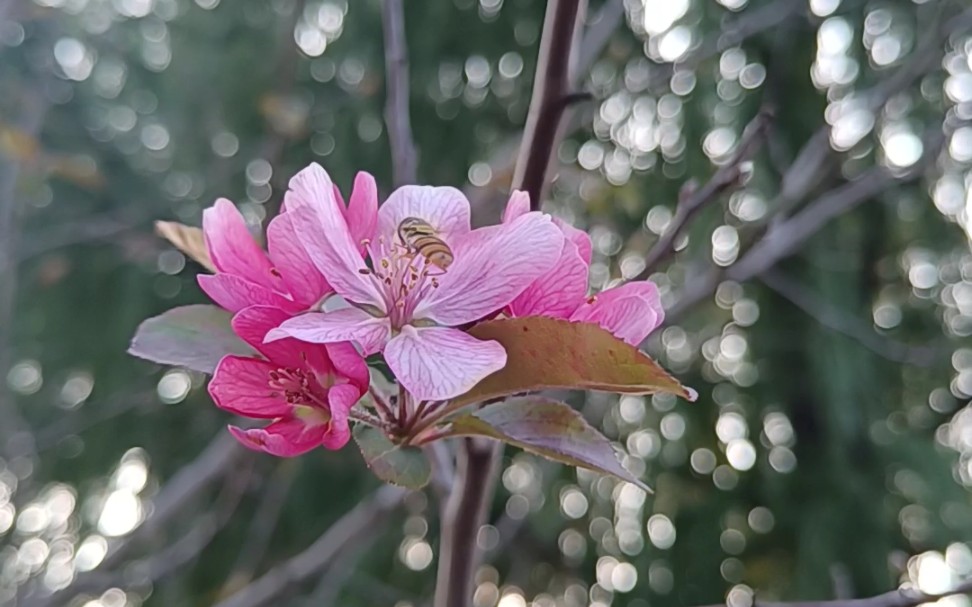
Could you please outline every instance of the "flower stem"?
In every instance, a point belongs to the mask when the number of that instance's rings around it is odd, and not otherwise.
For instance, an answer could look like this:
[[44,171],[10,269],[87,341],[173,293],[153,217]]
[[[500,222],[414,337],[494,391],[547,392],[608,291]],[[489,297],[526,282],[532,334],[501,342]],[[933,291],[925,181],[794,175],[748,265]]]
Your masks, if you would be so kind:
[[393,421],[395,417],[387,400],[378,391],[374,386],[369,386],[369,392],[376,405],[376,408],[379,413],[379,415],[384,421],[389,422]]
[[408,412],[407,402],[408,394],[404,387],[400,383],[399,387],[398,404],[398,424],[400,428],[404,428],[407,422]]
[[367,424],[377,428],[386,429],[389,425],[379,418],[359,409],[353,409],[348,413],[348,417],[353,420]]

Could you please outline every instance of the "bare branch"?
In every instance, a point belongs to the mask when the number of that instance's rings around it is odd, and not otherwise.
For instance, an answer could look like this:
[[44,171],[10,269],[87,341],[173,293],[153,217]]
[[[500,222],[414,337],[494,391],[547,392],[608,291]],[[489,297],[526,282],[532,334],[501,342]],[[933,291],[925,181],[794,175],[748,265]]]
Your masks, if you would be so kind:
[[157,533],[188,505],[194,497],[231,469],[231,465],[238,464],[245,451],[227,432],[221,431],[205,450],[190,463],[181,468],[163,487],[155,500],[153,514],[133,532],[109,547],[109,553],[96,570],[80,575],[68,586],[43,599],[28,604],[32,607],[43,607],[68,604],[71,598],[91,587],[97,587],[108,571],[117,569],[139,542]]
[[[871,597],[859,599],[843,599],[823,601],[783,602],[758,600],[756,604],[760,607],[916,607],[924,603],[932,603],[946,597],[962,594],[972,594],[972,580],[966,580],[949,591],[938,593],[926,593],[909,586]],[[725,607],[724,604],[705,606],[706,607]]]
[[[513,188],[528,191],[532,210],[540,208],[547,170],[560,134],[560,123],[570,91],[570,62],[585,11],[581,9],[583,0],[548,0],[529,112],[513,179]],[[460,444],[456,480],[441,516],[441,534],[437,580],[434,601],[435,607],[466,607],[471,606],[473,577],[483,554],[477,545],[477,537],[494,494],[498,466],[503,447],[501,442],[478,439],[463,439]]]
[[577,59],[571,70],[571,82],[574,89],[579,88],[595,62],[599,57],[619,26],[623,21],[625,15],[624,0],[608,0],[590,20],[591,24],[583,33],[583,37],[577,48]]
[[[15,309],[18,277],[16,249],[19,243],[20,219],[19,205],[21,201],[17,189],[22,166],[14,157],[0,154],[0,377],[5,377],[12,363],[13,350],[11,340],[11,331]],[[0,453],[10,459],[21,457],[33,458],[35,454],[32,436],[29,425],[19,412],[11,392],[5,382],[0,387],[0,416],[4,420],[0,427]],[[19,96],[19,115],[13,127],[28,137],[35,137],[40,131],[49,103],[39,86],[22,87],[19,93],[13,91],[9,94]]]
[[934,348],[913,346],[885,337],[875,332],[870,325],[844,313],[824,299],[817,296],[806,288],[777,269],[770,268],[758,277],[764,284],[825,327],[844,335],[874,353],[893,362],[926,367],[931,366],[941,353]]
[[720,167],[712,177],[703,187],[690,192],[686,198],[678,202],[675,215],[665,232],[646,256],[646,266],[637,279],[647,278],[656,270],[659,264],[675,253],[674,244],[683,229],[701,209],[717,198],[724,192],[739,186],[745,174],[745,165],[756,153],[765,139],[765,135],[772,121],[772,112],[767,108],[763,108],[747,126],[737,150],[730,160]]
[[751,37],[779,26],[805,9],[807,4],[801,0],[777,0],[776,2],[751,9],[723,26],[719,37],[707,36],[703,44],[684,58],[674,63],[668,63],[656,66],[647,90],[655,92],[667,86],[676,71],[697,69],[701,64],[728,49],[737,46]]
[[409,116],[409,65],[405,38],[403,0],[383,0],[382,15],[385,46],[386,84],[386,101],[385,116],[392,153],[393,177],[396,186],[415,183],[417,178],[417,160]]
[[386,515],[399,505],[406,492],[402,488],[386,485],[378,489],[370,498],[366,498],[336,522],[316,541],[304,551],[271,570],[227,599],[218,603],[215,607],[260,607],[278,598],[297,585],[307,581],[332,564],[350,547],[375,535],[376,526],[387,519]]
[[[93,589],[105,588],[117,583],[117,573],[134,547],[144,540],[161,531],[198,494],[237,465],[237,470],[245,450],[226,432],[221,432],[197,458],[179,470],[157,495],[152,515],[136,530],[109,548],[109,553],[97,569],[78,576],[66,587],[50,595],[24,604],[30,607],[51,607],[68,604],[73,597]],[[171,557],[180,556],[176,561],[169,563],[157,559],[148,561],[147,570],[160,576],[165,575],[188,562],[206,546],[215,534],[229,520],[229,514],[235,507],[241,489],[237,483],[231,482],[228,491],[229,497],[217,518],[205,517],[197,523],[195,529],[202,535],[195,537],[190,533],[171,546]]]
[[228,594],[229,589],[235,589],[251,581],[263,558],[281,514],[299,465],[298,461],[290,459],[281,461],[276,467],[266,486],[262,490],[263,494],[254,514],[243,545],[240,550],[235,564],[224,585],[224,592]]
[[477,542],[478,533],[486,518],[488,507],[492,500],[497,474],[500,450],[496,448],[499,442],[474,438],[462,439],[458,460],[457,481],[441,516],[441,532],[440,556],[434,605],[438,607],[465,607],[471,604],[473,579],[481,557]]
[[569,65],[572,45],[579,14],[580,0],[549,0],[541,39],[537,70],[523,138],[513,177],[514,188],[524,190],[529,194],[532,211],[540,208],[547,169],[555,146],[560,119],[566,107],[564,100],[570,92]]
[[807,205],[804,209],[790,218],[775,224],[734,264],[724,271],[715,270],[686,282],[689,286],[674,306],[666,312],[666,323],[671,323],[712,293],[721,281],[726,279],[741,282],[755,278],[798,250],[802,244],[831,220],[884,193],[893,188],[919,179],[938,157],[945,140],[944,133],[938,132],[925,138],[923,155],[916,163],[904,171],[894,172],[882,167],[874,167],[853,180],[827,192]]
[[810,237],[831,220],[851,210],[860,204],[883,193],[892,187],[918,179],[937,158],[944,141],[944,136],[940,131],[924,139],[924,156],[907,170],[897,173],[883,167],[872,168],[853,180],[823,195],[791,218],[770,228],[766,235],[749,250],[727,273],[729,278],[739,281],[747,280],[758,275],[794,252]]

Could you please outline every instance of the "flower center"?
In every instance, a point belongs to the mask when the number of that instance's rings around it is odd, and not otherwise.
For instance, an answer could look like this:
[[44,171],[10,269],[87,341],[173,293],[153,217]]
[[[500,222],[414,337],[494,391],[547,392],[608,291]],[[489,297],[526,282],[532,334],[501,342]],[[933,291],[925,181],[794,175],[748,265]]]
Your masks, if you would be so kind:
[[438,288],[439,284],[437,277],[445,271],[420,251],[412,249],[396,241],[390,243],[381,235],[376,243],[367,243],[374,268],[363,268],[360,272],[373,275],[380,285],[387,305],[392,326],[397,329],[409,323],[413,311],[417,303],[433,289]]
[[268,385],[273,391],[274,396],[282,396],[294,409],[294,414],[301,419],[319,421],[325,423],[330,420],[330,413],[326,387],[320,383],[314,374],[299,368],[279,368],[270,372]]

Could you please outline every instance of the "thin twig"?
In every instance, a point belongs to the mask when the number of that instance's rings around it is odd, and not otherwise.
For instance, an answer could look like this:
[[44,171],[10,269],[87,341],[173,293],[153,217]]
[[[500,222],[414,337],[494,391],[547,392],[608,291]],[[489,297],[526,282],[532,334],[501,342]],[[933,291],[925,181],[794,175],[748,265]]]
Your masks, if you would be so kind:
[[624,19],[625,11],[623,0],[609,0],[602,5],[597,13],[590,18],[590,25],[583,33],[582,39],[577,49],[577,60],[571,71],[571,81],[574,88],[579,88],[595,62],[600,56],[613,35]]
[[713,58],[728,49],[741,44],[751,37],[780,26],[791,18],[799,15],[806,9],[806,3],[802,0],[777,0],[776,2],[751,9],[723,26],[718,36],[708,35],[699,48],[676,62],[655,65],[648,86],[648,91],[658,93],[664,88],[668,86],[672,76],[679,71],[691,71],[697,69],[706,61]]
[[678,202],[675,215],[665,232],[646,256],[646,266],[637,279],[647,278],[657,269],[659,264],[675,253],[674,244],[684,228],[700,210],[716,199],[720,194],[739,185],[745,174],[745,164],[750,161],[765,140],[765,135],[772,121],[772,112],[767,108],[763,108],[746,127],[739,145],[733,156],[723,165],[716,172],[704,186],[689,193],[685,199]]
[[270,478],[254,514],[244,543],[239,552],[234,566],[225,583],[224,588],[234,588],[250,582],[261,563],[276,527],[290,491],[291,486],[299,468],[299,460],[287,459],[278,464]]
[[392,153],[393,176],[395,187],[415,183],[417,178],[417,156],[409,117],[409,65],[405,37],[403,0],[383,0],[382,15],[385,50],[386,84],[386,99],[385,116]]
[[877,355],[893,362],[925,367],[931,366],[940,353],[933,348],[913,346],[885,337],[875,332],[870,325],[844,313],[824,299],[816,295],[778,269],[770,268],[758,277],[764,284],[825,327],[846,336]]
[[376,409],[379,413],[379,417],[385,421],[390,423],[396,418],[386,398],[373,384],[369,384],[369,392],[375,404]]
[[[871,597],[858,599],[844,599],[817,601],[782,602],[774,601],[763,601],[759,599],[756,603],[757,607],[916,607],[924,603],[932,603],[943,598],[956,595],[972,593],[972,580],[966,580],[949,591],[938,593],[926,593],[909,586]],[[710,605],[704,607],[725,607],[724,603],[719,605]]]
[[[16,303],[18,271],[17,256],[21,219],[19,206],[22,201],[17,189],[23,165],[10,155],[0,154],[0,378],[5,378],[13,362],[12,329]],[[0,418],[4,419],[0,427],[0,454],[10,459],[27,456],[32,462],[36,455],[33,436],[28,422],[21,414],[5,381],[0,383]],[[24,87],[19,91],[19,114],[13,126],[27,137],[35,138],[40,131],[49,105],[47,98],[42,92],[42,82],[36,86]]]
[[406,492],[402,488],[386,485],[380,488],[370,497],[365,499],[337,521],[307,549],[274,568],[230,597],[218,603],[215,607],[259,607],[277,599],[296,586],[309,580],[343,556],[346,550],[374,536],[378,525],[388,520],[388,514],[399,505]]
[[913,181],[924,175],[926,169],[936,161],[945,139],[944,135],[940,130],[925,137],[923,156],[905,171],[895,172],[880,166],[872,168],[853,180],[826,193],[789,219],[772,227],[727,273],[727,277],[741,282],[757,276],[780,260],[792,254],[811,236],[833,219],[851,210],[860,204],[876,197],[892,187]]
[[83,589],[89,587],[92,579],[98,580],[107,571],[116,570],[128,556],[133,548],[145,539],[152,536],[162,529],[177,515],[201,492],[239,463],[245,451],[227,432],[221,431],[209,445],[190,463],[184,466],[163,486],[155,500],[152,514],[142,525],[110,547],[108,554],[97,569],[80,575],[69,585],[40,602],[27,604],[32,606],[65,605]]
[[919,179],[938,157],[946,138],[940,131],[924,140],[924,151],[921,159],[905,171],[893,172],[883,167],[874,167],[853,180],[825,193],[806,205],[804,209],[790,218],[775,224],[734,264],[724,271],[717,270],[691,280],[690,285],[672,308],[666,311],[666,324],[674,323],[686,312],[711,294],[722,280],[732,280],[741,283],[755,278],[798,250],[803,243],[831,220],[884,193],[893,188]]
[[514,188],[524,190],[529,194],[532,211],[540,208],[548,165],[552,156],[561,117],[566,107],[563,99],[571,93],[569,67],[571,48],[578,19],[580,0],[549,0],[546,13],[538,60],[537,71],[523,138],[513,178]]

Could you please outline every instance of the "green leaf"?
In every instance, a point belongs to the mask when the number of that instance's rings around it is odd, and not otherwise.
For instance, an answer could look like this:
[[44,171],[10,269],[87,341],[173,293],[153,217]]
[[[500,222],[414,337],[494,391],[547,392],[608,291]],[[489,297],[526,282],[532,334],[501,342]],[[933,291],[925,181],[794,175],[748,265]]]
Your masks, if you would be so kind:
[[410,489],[420,489],[429,482],[431,471],[430,463],[422,451],[416,447],[402,447],[391,442],[381,430],[359,423],[353,430],[353,436],[369,468],[383,481]]
[[477,411],[453,419],[451,434],[486,436],[500,440],[555,461],[612,475],[622,480],[635,484],[650,494],[651,489],[622,466],[610,441],[584,419],[580,413],[563,403],[538,397],[523,397],[489,405]]
[[222,357],[229,354],[255,356],[256,352],[233,332],[230,323],[233,314],[216,306],[199,304],[174,308],[158,316],[147,319],[140,324],[128,350],[132,355],[158,363],[181,366],[198,371],[211,374]]
[[478,339],[499,341],[507,352],[507,362],[505,367],[482,380],[468,392],[453,400],[449,409],[456,409],[469,404],[518,393],[557,388],[597,390],[630,394],[671,393],[691,401],[697,399],[696,391],[685,387],[643,352],[619,339],[595,324],[572,322],[544,317],[526,317],[494,320],[474,326],[468,332]]

